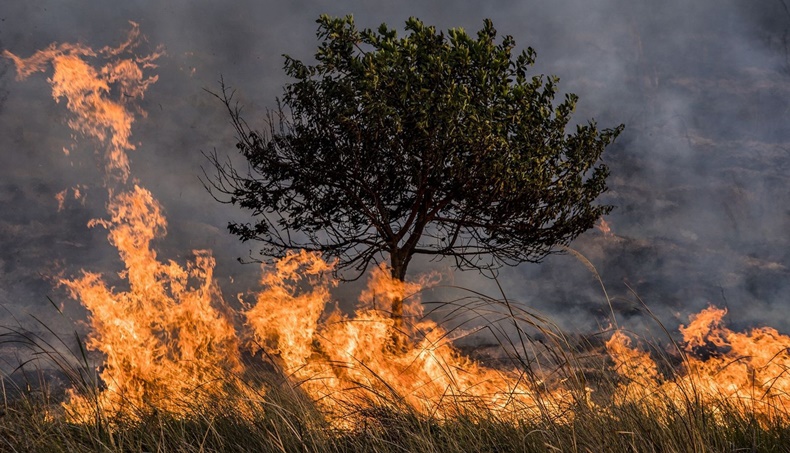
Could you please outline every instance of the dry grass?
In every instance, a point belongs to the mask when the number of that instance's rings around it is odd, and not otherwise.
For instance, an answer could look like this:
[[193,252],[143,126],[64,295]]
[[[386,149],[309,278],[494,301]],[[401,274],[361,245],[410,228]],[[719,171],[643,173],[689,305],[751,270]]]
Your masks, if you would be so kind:
[[[56,335],[36,335],[22,329],[7,328],[0,335],[0,346],[28,349],[32,359],[4,377],[0,423],[0,451],[25,452],[95,451],[100,452],[438,452],[783,452],[790,451],[790,428],[782,421],[789,418],[760,419],[724,400],[716,406],[702,404],[693,392],[663,405],[615,404],[609,396],[622,381],[612,370],[606,355],[597,347],[572,345],[563,337],[546,329],[539,346],[530,343],[535,335],[524,328],[516,342],[499,337],[504,356],[523,369],[525,376],[535,376],[534,363],[516,352],[539,349],[555,365],[554,373],[572,386],[594,388],[592,399],[581,396],[569,404],[574,414],[563,420],[548,415],[516,420],[504,420],[483,408],[471,411],[465,406],[456,417],[442,420],[422,414],[394,401],[360,402],[359,407],[346,407],[356,420],[341,430],[296,386],[260,357],[252,357],[243,376],[228,376],[228,385],[239,386],[228,400],[205,402],[186,416],[176,417],[151,407],[141,411],[137,419],[119,418],[97,412],[92,423],[83,424],[69,423],[62,411],[65,386],[87,395],[96,394],[100,386],[83,350],[78,347],[76,353],[63,353],[67,344]],[[519,313],[505,301],[497,302],[508,316],[499,320],[515,325],[536,326],[536,319]],[[464,303],[476,307],[478,316],[491,316],[494,302],[474,304]],[[658,357],[670,368],[678,357]],[[493,321],[488,331],[508,333]],[[547,343],[545,339],[550,333],[556,341]],[[661,354],[660,348],[653,348],[653,354]]]

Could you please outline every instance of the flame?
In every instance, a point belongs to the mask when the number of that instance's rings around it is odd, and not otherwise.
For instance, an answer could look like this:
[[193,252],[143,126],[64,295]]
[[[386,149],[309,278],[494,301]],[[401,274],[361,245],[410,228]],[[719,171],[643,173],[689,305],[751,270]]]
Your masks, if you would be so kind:
[[[244,314],[253,333],[255,345],[281,360],[283,370],[330,414],[335,414],[340,421],[353,408],[402,405],[425,414],[443,418],[464,412],[486,409],[506,418],[534,416],[546,411],[557,417],[564,411],[571,400],[569,392],[563,391],[541,394],[535,391],[524,376],[514,371],[504,371],[487,368],[464,356],[453,346],[448,332],[433,321],[421,318],[421,303],[415,296],[421,285],[393,280],[386,266],[377,267],[371,273],[367,289],[362,293],[360,303],[353,315],[347,316],[332,308],[321,317],[330,301],[328,288],[335,283],[328,277],[329,265],[321,260],[319,255],[302,251],[289,255],[277,264],[275,273],[265,274],[262,280],[264,290],[258,294],[256,305]],[[393,321],[388,314],[374,308],[374,299],[405,298],[413,322],[405,324],[406,334],[413,339],[398,351],[391,348]],[[301,289],[309,282],[310,290]]]
[[599,220],[599,222],[596,226],[597,229],[606,237],[610,237],[614,236],[614,234],[611,229],[609,222],[607,222],[602,216]]
[[[161,262],[152,246],[152,240],[164,236],[166,225],[161,206],[146,189],[135,185],[131,190],[115,192],[115,185],[126,183],[131,173],[127,151],[136,149],[131,140],[131,128],[137,115],[146,116],[136,103],[158,76],[144,76],[144,70],[155,68],[154,61],[162,55],[161,49],[142,57],[130,55],[142,39],[137,24],[131,22],[132,28],[125,41],[116,47],[105,47],[97,51],[80,44],[53,44],[25,60],[5,50],[4,55],[15,62],[19,80],[52,67],[51,85],[53,98],[57,101],[64,99],[71,116],[67,123],[73,130],[97,141],[106,148],[106,171],[110,200],[107,207],[109,218],[93,220],[88,225],[108,228],[110,243],[117,248],[125,269],[120,275],[128,289],[124,291],[108,286],[102,274],[84,271],[80,277],[59,280],[89,311],[90,332],[86,344],[88,349],[102,352],[104,359],[99,376],[104,386],[96,395],[87,395],[72,391],[65,404],[66,412],[73,420],[87,422],[104,415],[135,418],[154,409],[182,415],[210,399],[216,400],[225,397],[232,376],[241,369],[237,336],[229,317],[223,313],[224,303],[213,278],[214,260],[208,250],[194,250],[195,259],[182,266],[173,261]],[[67,189],[55,195],[61,211],[68,193]],[[72,188],[75,200],[83,197],[82,185]]]
[[110,242],[117,247],[125,266],[121,275],[129,285],[127,292],[108,287],[100,274],[83,271],[82,277],[61,280],[74,298],[79,300],[90,312],[89,320],[91,331],[86,344],[89,349],[101,351],[105,358],[100,378],[106,386],[93,402],[73,392],[66,406],[67,412],[76,420],[89,420],[97,406],[104,413],[135,417],[155,409],[183,415],[208,398],[223,398],[226,394],[227,376],[241,369],[235,330],[231,323],[215,305],[223,301],[213,279],[214,260],[209,251],[194,250],[195,260],[183,267],[172,261],[160,262],[151,246],[152,240],[163,235],[166,225],[160,206],[147,190],[136,186],[132,191],[119,194],[109,205],[110,220],[94,220],[91,225],[101,225],[108,229]]
[[[154,61],[164,53],[160,48],[146,56],[124,57],[135,49],[141,40],[138,23],[130,22],[132,27],[125,41],[116,47],[105,47],[97,51],[80,44],[53,44],[27,58],[21,58],[6,50],[2,54],[15,62],[18,80],[23,80],[34,73],[45,71],[50,64],[53,72],[48,80],[52,87],[52,96],[58,102],[65,97],[67,109],[73,114],[67,124],[74,130],[107,145],[106,160],[106,171],[122,182],[126,182],[130,172],[127,151],[135,149],[135,145],[131,142],[131,130],[136,114],[144,116],[146,112],[136,107],[135,102],[143,97],[149,86],[159,80],[157,75],[145,77],[143,70],[155,67]],[[104,64],[98,68],[89,64],[91,59],[105,60]]]
[[618,402],[641,400],[651,394],[657,388],[659,381],[658,367],[648,353],[632,347],[631,339],[618,329],[606,343],[606,347],[615,365],[615,369],[618,374],[626,379],[625,383],[620,386],[619,391],[615,396]]
[[80,201],[84,205],[85,201],[85,197],[86,193],[84,191],[87,187],[81,184],[79,184],[73,187],[65,189],[55,194],[55,198],[58,203],[57,211],[60,212],[64,209],[66,201],[69,191],[73,192],[72,193],[72,199]]
[[69,189],[64,189],[56,194],[55,197],[56,201],[58,202],[58,206],[57,211],[59,212],[63,210],[64,208],[66,197],[68,190]]
[[690,325],[679,327],[683,338],[683,351],[685,358],[683,368],[672,376],[662,377],[657,371],[657,365],[648,354],[631,348],[629,339],[622,332],[616,331],[607,344],[607,349],[618,366],[617,370],[626,382],[619,388],[621,400],[632,402],[642,399],[651,404],[662,404],[661,400],[680,403],[691,395],[703,404],[721,409],[734,408],[745,414],[753,414],[765,421],[778,418],[785,421],[790,420],[790,380],[786,372],[790,367],[790,338],[769,327],[758,327],[743,333],[735,332],[724,326],[723,319],[728,310],[711,306],[690,317]]
[[[207,400],[224,398],[228,376],[241,371],[237,332],[220,309],[224,304],[213,278],[214,261],[208,251],[195,250],[196,259],[185,266],[159,260],[151,243],[165,234],[166,224],[160,204],[142,186],[116,193],[111,185],[125,184],[131,172],[126,152],[135,148],[130,133],[136,114],[146,114],[135,103],[158,77],[144,75],[144,69],[152,68],[160,51],[145,57],[128,57],[141,38],[135,23],[123,44],[95,51],[84,45],[54,44],[24,60],[9,52],[3,54],[15,62],[19,80],[52,66],[52,94],[56,101],[63,99],[72,115],[68,126],[106,146],[109,194],[108,219],[93,220],[89,225],[107,228],[109,242],[117,248],[125,270],[119,275],[127,289],[111,287],[100,273],[84,271],[80,277],[60,281],[89,311],[90,331],[86,347],[101,352],[104,360],[99,377],[105,386],[93,396],[71,392],[65,408],[73,420],[88,422],[98,414],[136,418],[154,408],[181,416]],[[339,414],[361,404],[404,404],[424,412],[446,416],[458,410],[484,408],[514,414],[536,414],[546,407],[521,374],[486,368],[463,356],[451,345],[449,333],[433,322],[422,318],[420,301],[411,295],[418,293],[422,284],[394,281],[383,266],[374,270],[357,311],[351,317],[329,308],[332,264],[309,252],[291,254],[263,274],[261,291],[254,306],[244,313],[254,350],[262,350],[278,361],[291,379],[331,413]],[[408,298],[403,314],[415,321],[403,327],[405,337],[413,339],[395,350],[391,347],[393,320],[375,306],[378,299],[388,301]],[[56,198],[62,204],[68,192],[61,192]]]

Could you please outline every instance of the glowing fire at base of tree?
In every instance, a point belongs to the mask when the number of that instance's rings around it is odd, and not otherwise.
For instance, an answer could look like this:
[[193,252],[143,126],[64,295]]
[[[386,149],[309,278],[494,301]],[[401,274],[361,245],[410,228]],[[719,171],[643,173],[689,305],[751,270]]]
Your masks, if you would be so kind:
[[[278,263],[276,271],[263,276],[264,290],[257,296],[257,304],[245,313],[258,347],[281,360],[284,372],[329,413],[341,417],[361,407],[409,408],[423,414],[440,418],[478,411],[482,408],[506,419],[537,416],[542,413],[557,418],[566,412],[572,399],[569,391],[561,389],[539,394],[523,372],[487,368],[464,356],[453,346],[447,330],[422,316],[422,306],[417,296],[421,285],[394,280],[385,265],[374,269],[370,275],[367,289],[360,298],[359,307],[351,317],[336,310],[326,311],[330,302],[328,287],[334,283],[327,277],[330,267],[316,254],[303,252],[290,255]],[[403,348],[391,349],[393,322],[388,313],[374,309],[374,300],[391,300],[393,296],[405,300],[407,318],[414,321],[404,323],[404,336],[409,339]],[[308,290],[297,291],[305,280],[311,284]]]

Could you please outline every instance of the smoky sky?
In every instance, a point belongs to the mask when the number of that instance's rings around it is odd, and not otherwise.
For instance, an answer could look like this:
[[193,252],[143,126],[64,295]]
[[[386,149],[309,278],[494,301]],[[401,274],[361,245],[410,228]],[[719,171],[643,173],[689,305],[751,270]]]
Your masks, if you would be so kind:
[[[310,61],[317,45],[315,20],[320,14],[353,15],[359,27],[376,27],[383,22],[400,29],[411,15],[440,28],[461,27],[473,33],[490,17],[501,34],[513,35],[519,48],[534,47],[538,56],[533,74],[559,75],[561,90],[581,96],[575,118],[580,124],[593,119],[603,128],[625,123],[625,133],[605,152],[604,161],[610,168],[609,190],[601,200],[617,207],[608,218],[615,236],[608,237],[593,229],[571,244],[596,267],[620,323],[637,330],[655,325],[645,306],[672,329],[709,303],[727,307],[735,328],[766,324],[790,332],[787,295],[790,284],[790,177],[790,52],[790,12],[784,0],[627,1],[623,0],[521,1],[291,2],[186,0],[106,2],[7,1],[0,5],[0,47],[24,58],[54,42],[79,42],[95,48],[120,43],[134,20],[147,38],[146,49],[164,46],[166,52],[153,72],[160,77],[139,104],[148,114],[133,126],[132,174],[164,205],[169,235],[156,244],[162,257],[185,261],[194,249],[211,249],[217,258],[217,277],[227,299],[255,288],[259,267],[236,262],[255,246],[239,242],[225,231],[228,220],[245,220],[246,212],[214,202],[198,178],[206,161],[202,151],[234,154],[234,138],[224,107],[205,90],[218,90],[220,76],[235,90],[247,118],[254,125],[275,102],[285,82],[282,53]],[[88,220],[106,215],[97,145],[74,135],[65,124],[69,112],[53,99],[44,73],[17,82],[11,60],[2,59],[0,66],[0,302],[7,311],[1,318],[37,316],[45,320],[57,318],[49,297],[78,320],[86,314],[53,282],[56,276],[74,276],[82,269],[112,274],[122,269],[116,252],[107,242],[105,230],[87,227]],[[508,298],[552,316],[564,328],[586,333],[609,324],[609,306],[595,275],[573,255],[552,256],[544,263],[501,270],[500,283]],[[475,273],[449,274],[449,262],[416,262],[414,273],[434,268],[448,275],[447,282],[497,294],[495,283]],[[54,194],[80,184],[87,195],[83,200],[69,200],[59,213]],[[340,299],[354,290],[339,290]]]

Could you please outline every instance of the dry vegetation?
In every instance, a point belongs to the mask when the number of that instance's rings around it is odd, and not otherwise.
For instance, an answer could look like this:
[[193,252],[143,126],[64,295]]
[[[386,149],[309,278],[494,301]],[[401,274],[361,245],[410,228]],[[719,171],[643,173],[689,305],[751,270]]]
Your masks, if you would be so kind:
[[[483,404],[444,403],[443,412],[425,413],[394,393],[355,393],[356,399],[343,399],[343,413],[327,412],[328,402],[314,400],[304,388],[309,379],[295,380],[293,374],[285,377],[281,360],[265,355],[244,355],[244,371],[216,377],[225,390],[221,397],[196,400],[193,394],[181,395],[184,410],[177,414],[148,403],[131,402],[124,411],[113,412],[101,407],[106,384],[99,381],[83,351],[69,357],[62,353],[63,345],[19,329],[7,328],[2,336],[5,348],[24,347],[33,352],[34,360],[4,378],[2,415],[0,419],[0,450],[25,452],[86,451],[263,451],[466,452],[471,451],[688,452],[788,451],[790,443],[789,415],[780,403],[772,405],[771,411],[760,411],[762,387],[753,386],[754,400],[740,399],[727,395],[713,396],[702,386],[683,386],[689,374],[682,371],[694,358],[661,352],[661,348],[650,348],[664,385],[646,388],[639,375],[616,372],[617,360],[599,346],[572,347],[566,343],[545,346],[546,342],[503,345],[500,363],[509,361],[525,379],[536,379],[538,374],[564,376],[549,385],[566,388],[563,413],[550,409],[556,404],[550,391],[538,391],[533,395],[544,410],[514,418]],[[552,354],[556,366],[547,373],[545,360],[539,373],[534,362],[508,354],[511,346]],[[93,404],[93,412],[78,422],[68,416],[69,387]],[[548,386],[547,381],[527,383],[532,390]],[[535,320],[515,319],[516,323],[532,325]],[[697,384],[707,384],[709,378],[700,375]],[[633,358],[644,353],[632,348]],[[399,383],[392,382],[390,388],[399,388]]]

